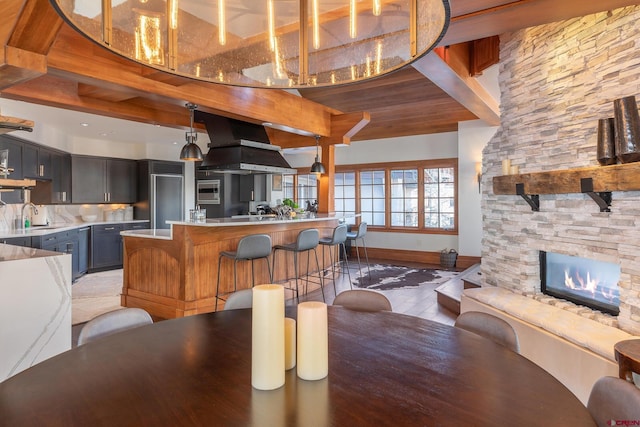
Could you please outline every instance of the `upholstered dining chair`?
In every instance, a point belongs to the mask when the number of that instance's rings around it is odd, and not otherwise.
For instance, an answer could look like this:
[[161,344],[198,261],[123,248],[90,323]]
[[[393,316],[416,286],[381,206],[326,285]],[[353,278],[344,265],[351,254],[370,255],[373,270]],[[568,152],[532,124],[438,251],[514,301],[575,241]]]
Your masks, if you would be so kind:
[[602,427],[619,424],[611,424],[613,420],[629,420],[640,421],[640,390],[631,382],[619,378],[607,376],[601,378],[594,384],[587,403],[587,408],[596,423],[600,427]]
[[137,327],[153,323],[151,316],[145,310],[138,308],[124,308],[108,312],[100,315],[87,322],[81,330],[79,335],[78,342],[79,346],[98,339],[120,332]]
[[378,311],[392,311],[392,306],[389,300],[381,293],[369,290],[359,289],[352,290],[346,290],[338,294],[334,300],[333,305],[342,306],[349,309],[357,311],[373,312]]
[[231,293],[228,297],[222,310],[231,310],[238,309],[251,308],[253,300],[253,289],[244,289]]
[[519,354],[519,342],[517,334],[514,328],[506,321],[495,316],[483,312],[469,311],[460,314],[456,320],[455,327],[460,328],[484,337],[504,346]]

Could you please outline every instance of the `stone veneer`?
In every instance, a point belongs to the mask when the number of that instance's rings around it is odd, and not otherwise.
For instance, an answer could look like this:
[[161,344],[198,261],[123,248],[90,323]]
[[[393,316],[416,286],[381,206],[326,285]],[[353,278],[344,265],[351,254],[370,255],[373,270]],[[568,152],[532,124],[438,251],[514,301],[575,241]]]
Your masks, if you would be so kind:
[[[597,205],[588,196],[579,194],[540,195],[540,212],[534,212],[520,196],[498,196],[493,194],[491,178],[501,174],[501,159],[511,159],[512,165],[518,165],[521,173],[566,169],[596,165],[596,131],[598,118],[613,117],[613,99],[634,95],[640,100],[640,5],[612,11],[530,28],[501,36],[500,56],[501,126],[483,152],[483,234],[482,271],[486,285],[499,286],[566,309],[636,335],[640,335],[640,192],[614,192],[611,213],[600,213]],[[620,315],[615,317],[542,295],[540,291],[539,262],[538,254],[541,250],[617,263],[621,265],[621,298]]]

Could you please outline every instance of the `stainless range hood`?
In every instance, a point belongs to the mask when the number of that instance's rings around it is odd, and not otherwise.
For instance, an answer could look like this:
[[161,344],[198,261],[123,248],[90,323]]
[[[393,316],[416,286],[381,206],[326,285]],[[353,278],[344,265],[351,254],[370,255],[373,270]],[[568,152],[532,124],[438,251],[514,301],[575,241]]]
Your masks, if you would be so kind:
[[210,138],[209,151],[198,169],[216,171],[222,173],[247,174],[255,173],[260,174],[272,173],[277,174],[296,174],[297,170],[292,168],[282,155],[280,147],[271,144],[263,126],[198,111],[194,112],[194,121],[205,125]]

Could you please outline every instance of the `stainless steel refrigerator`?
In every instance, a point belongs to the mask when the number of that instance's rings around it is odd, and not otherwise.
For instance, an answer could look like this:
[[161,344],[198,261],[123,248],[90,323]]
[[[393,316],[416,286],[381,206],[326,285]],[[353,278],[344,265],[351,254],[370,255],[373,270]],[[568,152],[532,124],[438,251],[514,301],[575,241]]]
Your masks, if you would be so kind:
[[138,166],[138,201],[134,206],[134,218],[139,219],[149,220],[151,229],[166,229],[171,227],[165,222],[169,220],[180,221],[184,220],[184,165],[180,162],[150,161],[139,161]]

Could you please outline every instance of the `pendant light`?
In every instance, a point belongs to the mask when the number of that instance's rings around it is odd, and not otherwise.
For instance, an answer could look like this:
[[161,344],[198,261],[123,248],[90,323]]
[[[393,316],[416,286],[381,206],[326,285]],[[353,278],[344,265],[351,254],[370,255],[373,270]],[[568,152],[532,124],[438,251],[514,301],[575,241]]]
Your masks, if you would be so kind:
[[325,168],[323,164],[319,161],[319,141],[320,137],[321,136],[317,135],[315,136],[316,142],[316,154],[315,161],[312,165],[310,171],[312,173],[314,173],[318,175],[326,173],[325,172]]
[[202,152],[200,148],[196,143],[197,139],[197,133],[193,130],[194,115],[194,111],[198,106],[191,103],[187,103],[186,106],[190,111],[190,131],[186,133],[186,139],[187,143],[183,147],[180,154],[180,159],[188,161],[203,161],[203,156]]

